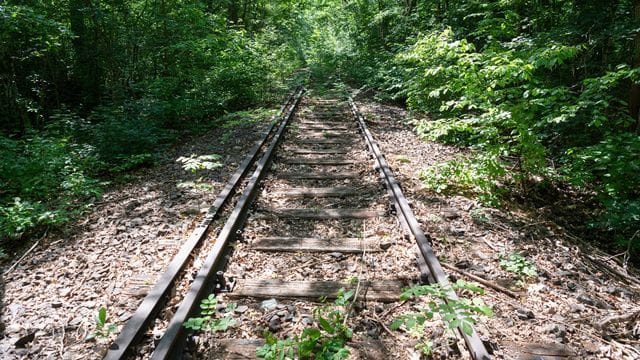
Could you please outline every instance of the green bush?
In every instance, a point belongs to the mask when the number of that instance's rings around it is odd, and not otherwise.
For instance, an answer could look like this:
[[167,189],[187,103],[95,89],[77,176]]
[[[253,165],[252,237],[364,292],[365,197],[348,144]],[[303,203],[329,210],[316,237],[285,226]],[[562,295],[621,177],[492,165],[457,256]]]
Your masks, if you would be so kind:
[[171,140],[169,133],[161,128],[154,121],[142,118],[138,114],[127,112],[120,106],[111,106],[109,107],[100,107],[92,113],[91,119],[94,124],[90,131],[91,142],[95,147],[95,151],[97,158],[117,170],[125,170],[135,166],[148,164],[152,157],[147,154],[154,154]]
[[52,134],[42,135],[31,134],[27,139],[15,140],[0,136],[0,185],[3,189],[0,193],[0,239],[15,239],[40,226],[63,224],[76,214],[85,210],[92,200],[100,196],[102,187],[99,181],[91,177],[88,170],[95,163],[85,148],[73,143],[67,137],[57,137]]

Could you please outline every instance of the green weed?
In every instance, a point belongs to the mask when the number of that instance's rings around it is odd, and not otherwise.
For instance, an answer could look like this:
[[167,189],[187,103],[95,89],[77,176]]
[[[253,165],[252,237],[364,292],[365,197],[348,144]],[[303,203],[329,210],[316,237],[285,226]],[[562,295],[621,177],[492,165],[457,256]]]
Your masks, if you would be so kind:
[[479,298],[475,297],[471,299],[461,297],[456,300],[449,299],[447,295],[452,291],[459,290],[467,291],[481,296],[485,290],[474,284],[459,279],[456,283],[443,286],[437,284],[431,285],[420,285],[404,290],[399,300],[406,301],[413,297],[421,302],[415,307],[420,311],[402,315],[392,322],[390,328],[396,330],[403,328],[413,337],[419,340],[417,347],[425,354],[430,353],[432,344],[424,338],[425,334],[426,321],[438,316],[446,324],[448,329],[461,328],[464,333],[470,336],[473,332],[473,326],[476,322],[476,315],[493,316],[493,311]]
[[107,324],[107,311],[105,307],[101,307],[98,312],[95,318],[95,331],[88,336],[86,340],[90,340],[98,338],[99,339],[103,339],[107,338],[110,334],[115,332],[117,330],[117,326],[114,324]]
[[[217,317],[216,309],[218,301],[214,294],[210,294],[207,298],[202,300],[200,304],[201,312],[199,317],[189,318],[183,325],[185,328],[197,331],[202,331],[214,333],[215,332],[225,331],[231,326],[235,325],[235,320],[229,316]],[[231,312],[236,308],[236,304],[227,304],[226,311]]]
[[519,253],[511,253],[508,257],[500,256],[500,266],[507,271],[516,274],[522,281],[528,277],[530,278],[537,277],[537,270],[535,265]]
[[353,331],[346,323],[347,315],[354,299],[354,290],[346,291],[340,288],[333,305],[316,308],[314,312],[314,319],[319,326],[306,327],[300,335],[284,339],[277,339],[274,335],[267,331],[265,333],[266,344],[256,350],[256,356],[269,360],[292,358],[297,355],[301,358],[311,358],[321,360],[338,360],[345,359],[350,355],[350,351],[346,348],[346,344],[352,337]]

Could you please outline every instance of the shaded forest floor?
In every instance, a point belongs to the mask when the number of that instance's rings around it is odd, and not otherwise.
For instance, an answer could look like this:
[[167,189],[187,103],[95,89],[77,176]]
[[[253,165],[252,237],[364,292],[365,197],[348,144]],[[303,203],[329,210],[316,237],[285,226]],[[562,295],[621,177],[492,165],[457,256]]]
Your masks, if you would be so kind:
[[[487,208],[467,197],[439,195],[425,190],[418,176],[420,170],[459,154],[460,149],[420,140],[403,121],[408,115],[400,108],[363,101],[358,103],[425,231],[431,235],[435,251],[452,276],[470,280],[460,273],[469,273],[518,294],[519,298],[512,298],[504,292],[487,287],[483,299],[496,312],[493,317],[481,320],[477,327],[482,338],[487,340],[496,358],[516,359],[524,354],[586,359],[640,359],[640,285],[636,277],[628,276],[617,260],[577,239],[544,207],[536,208],[513,203],[501,208]],[[238,128],[227,143],[219,143],[223,129],[213,131],[196,138],[166,154],[166,163],[136,173],[137,180],[108,191],[94,211],[68,229],[70,235],[50,234],[13,269],[3,276],[0,357],[7,359],[31,358],[98,359],[107,345],[107,340],[85,340],[95,329],[95,317],[101,305],[107,308],[109,324],[121,325],[129,318],[142,298],[213,200],[263,127],[263,123],[250,128]],[[180,156],[213,154],[222,154],[224,167],[194,175],[184,171],[174,160]],[[526,276],[507,271],[499,262],[518,252],[536,268],[537,276]],[[188,181],[202,186],[184,186]],[[434,346],[446,346],[435,339]]]

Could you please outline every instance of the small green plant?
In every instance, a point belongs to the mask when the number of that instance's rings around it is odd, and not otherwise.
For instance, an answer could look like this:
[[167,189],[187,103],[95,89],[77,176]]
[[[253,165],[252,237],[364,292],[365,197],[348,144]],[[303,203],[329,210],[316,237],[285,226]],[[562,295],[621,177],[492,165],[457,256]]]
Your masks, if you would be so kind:
[[518,253],[511,253],[508,258],[501,256],[500,262],[500,266],[503,267],[506,271],[511,272],[517,275],[522,280],[528,277],[537,277],[537,270],[534,264]]
[[7,207],[0,205],[0,238],[5,237],[20,237],[26,231],[40,225],[57,225],[63,222],[67,221],[65,212],[61,210],[52,211],[47,209],[39,202],[31,202],[15,197],[12,202]]
[[141,154],[136,154],[125,156],[118,158],[118,164],[109,168],[109,171],[119,173],[124,172],[145,166],[152,165],[154,161],[154,155],[147,153]]
[[[193,154],[188,157],[180,157],[175,161],[181,162],[184,170],[195,174],[200,171],[205,170],[212,170],[223,166],[221,162],[220,163],[221,156],[216,154],[204,155],[197,155]],[[202,176],[194,181],[187,181],[178,183],[176,187],[186,189],[193,189],[203,191],[211,191],[213,187],[204,181]]]
[[204,170],[210,170],[222,167],[222,163],[219,162],[221,156],[216,154],[204,155],[199,155],[193,154],[188,157],[179,157],[176,161],[181,163],[184,170],[195,174],[199,171]]
[[101,307],[96,315],[95,320],[96,327],[95,331],[88,336],[86,340],[92,340],[97,338],[102,339],[107,338],[110,334],[116,332],[117,328],[115,324],[107,324],[107,311],[105,307]]
[[473,221],[477,224],[489,224],[492,220],[491,216],[486,212],[486,209],[482,208],[475,208],[477,209],[472,209],[469,213],[470,216]]
[[295,338],[279,339],[269,331],[264,331],[265,345],[264,345],[256,350],[256,354],[259,358],[278,360],[282,360],[290,358],[294,358],[295,354],[294,345],[295,347]]
[[[182,325],[186,328],[198,331],[204,331],[214,333],[214,332],[225,331],[235,324],[235,320],[228,316],[217,318],[216,310],[218,301],[214,294],[210,294],[207,298],[203,299],[200,304],[201,312],[200,317],[190,318]],[[232,303],[227,305],[226,308],[227,312],[231,312],[236,309],[236,304]]]
[[403,328],[413,337],[418,339],[417,349],[427,356],[432,350],[432,343],[425,338],[426,321],[433,319],[437,314],[447,325],[448,329],[460,328],[466,334],[470,336],[473,332],[473,326],[476,322],[476,315],[492,316],[494,312],[479,298],[475,297],[471,299],[461,297],[455,301],[447,297],[450,292],[456,290],[462,290],[481,295],[485,291],[475,284],[459,280],[455,283],[444,286],[436,284],[432,285],[420,285],[404,290],[400,297],[403,302],[413,297],[420,298],[425,297],[423,303],[416,308],[420,311],[402,315],[392,322],[390,328],[396,330]]
[[277,339],[274,335],[267,331],[265,333],[266,344],[256,350],[256,356],[269,360],[292,358],[297,354],[300,358],[312,358],[318,360],[338,360],[345,359],[350,355],[350,351],[346,348],[346,344],[352,337],[354,331],[346,324],[349,311],[353,302],[354,290],[346,291],[340,288],[333,305],[320,307],[314,310],[314,318],[319,326],[305,328],[300,335],[281,340]]

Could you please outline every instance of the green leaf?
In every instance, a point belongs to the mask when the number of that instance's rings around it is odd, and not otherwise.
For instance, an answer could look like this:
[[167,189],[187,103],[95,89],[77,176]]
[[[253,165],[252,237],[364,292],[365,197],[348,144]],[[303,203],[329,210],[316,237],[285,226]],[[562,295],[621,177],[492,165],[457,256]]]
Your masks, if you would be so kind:
[[472,326],[469,322],[463,321],[461,323],[462,332],[469,336],[470,336],[473,334],[473,330]]
[[103,327],[106,323],[107,315],[107,311],[105,307],[101,307],[96,318],[96,323],[97,323],[99,327]]
[[318,320],[319,323],[324,330],[329,333],[332,334],[335,332],[335,328],[333,327],[331,323],[322,317],[319,317]]

